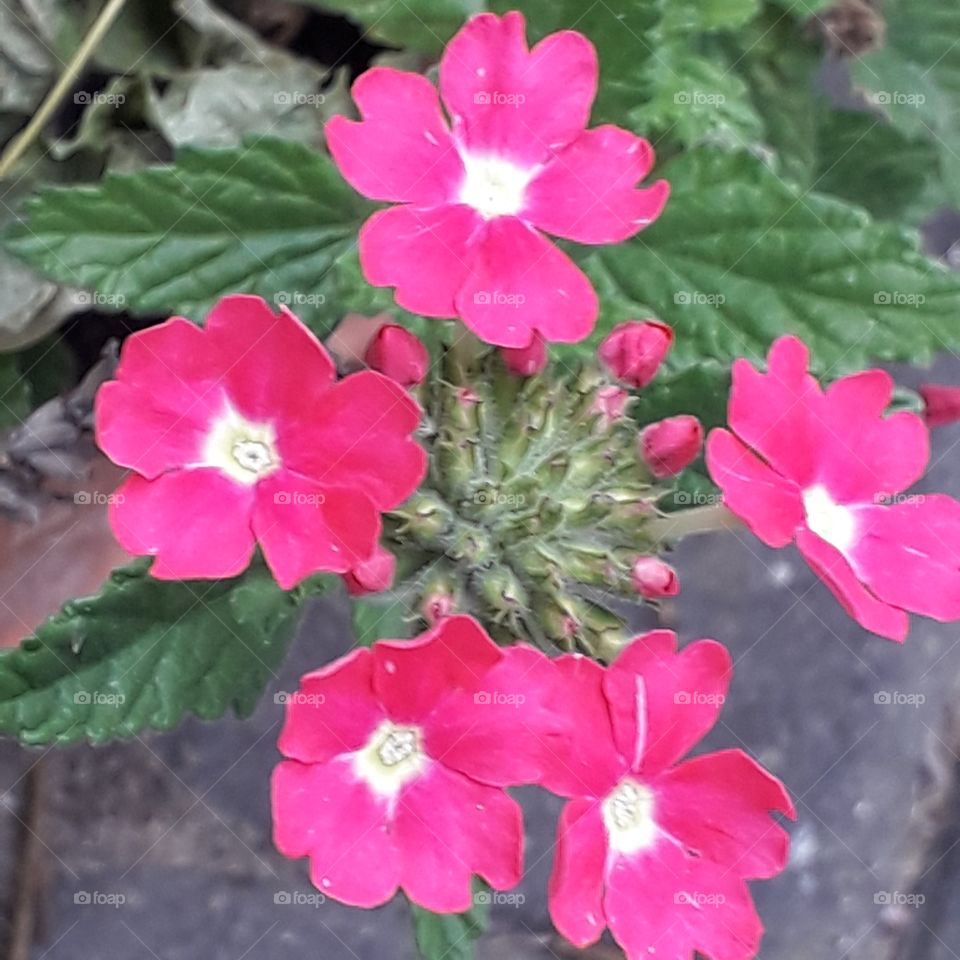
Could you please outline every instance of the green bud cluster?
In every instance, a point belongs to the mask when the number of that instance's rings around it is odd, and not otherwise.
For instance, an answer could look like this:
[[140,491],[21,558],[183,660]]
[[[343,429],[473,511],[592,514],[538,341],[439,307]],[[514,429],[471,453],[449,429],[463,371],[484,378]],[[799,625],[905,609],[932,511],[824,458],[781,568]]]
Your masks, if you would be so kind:
[[387,517],[385,546],[399,557],[398,586],[425,618],[433,601],[446,599],[454,610],[475,615],[500,641],[526,640],[547,649],[578,649],[608,659],[625,640],[621,620],[604,605],[613,597],[635,597],[629,574],[634,557],[654,550],[648,527],[663,490],[655,485],[639,454],[636,424],[627,416],[612,421],[597,410],[597,391],[607,383],[599,368],[589,366],[561,376],[554,366],[529,379],[508,373],[496,352],[468,359],[448,350],[435,374],[419,388],[425,413],[424,440],[430,455],[429,474],[418,493]]

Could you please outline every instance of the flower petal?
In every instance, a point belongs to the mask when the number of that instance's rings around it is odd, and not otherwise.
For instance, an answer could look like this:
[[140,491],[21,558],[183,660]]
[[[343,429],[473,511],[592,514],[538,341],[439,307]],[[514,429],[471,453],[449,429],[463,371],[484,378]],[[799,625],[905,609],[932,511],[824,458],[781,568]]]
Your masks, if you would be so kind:
[[658,825],[699,857],[706,858],[744,879],[770,878],[786,866],[789,850],[789,835],[769,814],[775,810],[795,820],[795,810],[783,785],[741,750],[728,750],[695,758],[667,771],[657,779],[655,786]]
[[850,560],[858,576],[881,601],[943,621],[960,620],[960,502],[944,495],[918,495],[916,499],[856,510],[859,538],[850,551]]
[[893,380],[884,370],[870,370],[837,380],[827,389],[824,399],[825,423],[821,438],[821,463],[817,479],[823,483],[837,502],[870,501],[882,496],[894,494],[912,485],[922,476],[929,458],[929,442],[928,431],[921,418],[909,412],[901,412],[885,418],[884,413],[892,398]]
[[802,526],[797,536],[797,546],[807,563],[832,591],[849,615],[866,629],[879,635],[901,642],[905,639],[909,628],[908,618],[904,611],[888,604],[879,599],[862,584],[848,562],[838,551],[807,528]]
[[605,796],[629,769],[625,759],[618,754],[614,741],[612,723],[608,703],[603,691],[604,669],[597,662],[579,655],[564,655],[553,661],[568,709],[569,726],[564,736],[549,742],[543,758],[544,771],[540,781],[541,786],[563,797]]
[[308,575],[323,571],[343,573],[371,556],[379,540],[381,529],[380,516],[374,504],[362,491],[324,487],[286,470],[280,470],[267,476],[258,483],[253,513],[253,528],[268,565],[282,588],[290,589]]
[[702,640],[689,644],[678,654],[676,650],[676,636],[672,631],[656,630],[636,638],[609,667],[603,681],[603,688],[609,704],[617,746],[633,771],[653,775],[676,761],[704,736],[714,724],[722,708],[732,672],[732,661],[726,649],[714,640]]
[[207,315],[205,329],[211,350],[217,358],[231,402],[247,419],[272,422],[303,417],[334,381],[335,369],[333,362],[316,337],[286,307],[275,313],[263,299],[254,296],[234,295],[222,298]]
[[423,908],[440,913],[463,912],[473,906],[472,878],[476,873],[497,890],[509,889],[519,883],[522,873],[523,842],[522,815],[519,805],[501,789],[480,784],[435,762],[424,774],[409,784],[399,795],[393,833],[402,859],[401,884],[409,898]]
[[226,578],[239,575],[249,564],[254,548],[254,539],[250,523],[254,489],[235,483],[215,469],[170,471],[150,481],[133,474],[122,485],[109,509],[110,527],[125,550],[136,555],[156,555],[150,574],[160,579]]
[[311,420],[278,429],[278,451],[286,467],[315,481],[317,485],[359,489],[380,509],[390,509],[407,499],[423,478],[426,468],[426,452],[410,436],[420,423],[421,411],[415,400],[394,380],[372,371],[362,371],[346,377],[324,393],[310,410]]
[[455,690],[475,691],[480,689],[489,670],[503,659],[504,654],[489,637],[477,621],[467,616],[452,616],[443,619],[436,627],[413,640],[381,641],[374,646],[374,685],[380,700],[393,720],[400,722],[419,722],[427,718],[445,696]]
[[406,206],[393,207],[380,211],[366,221],[359,233],[359,255],[365,277],[371,285],[396,287],[395,298],[398,305],[412,312],[434,317],[453,317],[457,315],[455,298],[468,276],[474,239],[482,229],[482,221],[476,212],[462,204],[422,209]]
[[632,960],[655,956],[667,960],[688,960],[695,950],[714,960],[753,960],[758,951],[763,930],[746,884],[734,874],[709,861],[689,856],[674,842],[660,842],[651,850],[638,856],[615,858],[607,874],[604,906],[608,924],[614,937]]
[[596,801],[582,799],[572,801],[563,808],[558,825],[555,859],[549,885],[548,899],[550,916],[559,933],[574,945],[581,948],[591,945],[599,939],[606,925],[603,906],[604,873],[607,854],[607,838],[599,806]]
[[97,444],[113,461],[152,478],[168,470],[199,462],[211,419],[223,408],[224,388],[204,332],[194,324],[182,318],[174,318],[159,325],[133,334],[124,342],[115,380],[104,384],[97,393],[95,415]]
[[575,342],[587,337],[593,328],[599,309],[596,293],[587,278],[566,254],[536,231],[516,218],[502,217],[489,221],[482,244],[471,263],[472,269],[457,297],[457,311],[467,326],[485,342],[504,347],[527,347],[535,330],[550,342]]
[[286,757],[306,763],[323,763],[341,754],[357,751],[367,744],[386,715],[376,699],[373,687],[373,659],[369,649],[361,648],[329,665],[302,677],[298,691],[287,698],[285,722],[278,741],[278,749]]
[[523,14],[513,11],[502,17],[487,13],[474,16],[448,44],[440,64],[440,92],[452,118],[455,137],[471,152],[497,155],[528,167],[543,162],[549,155],[574,139],[586,126],[597,86],[598,64],[595,49],[583,35],[569,30],[549,35],[528,52]]
[[738,517],[745,521],[753,533],[768,546],[781,548],[793,540],[798,527],[805,521],[802,498],[799,490],[793,482],[781,476],[753,454],[737,437],[723,429],[715,429],[710,433],[706,447],[706,462],[710,475],[723,492],[723,503]]
[[455,193],[463,177],[463,166],[442,114],[436,87],[422,75],[384,67],[376,67],[363,73],[353,84],[352,94],[363,119],[358,122],[336,115],[326,123],[325,137],[332,156],[345,179],[360,193],[374,200],[408,202],[431,205],[447,202]]
[[567,725],[566,703],[557,682],[553,662],[540,652],[530,647],[519,645],[504,649],[502,659],[487,670],[478,688],[455,690],[445,697],[424,726],[425,748],[430,755],[476,780],[498,786],[507,786],[538,781],[544,764],[543,754],[552,745],[552,739],[565,733]]
[[274,842],[280,852],[289,857],[310,856],[311,881],[323,894],[350,905],[369,908],[381,905],[393,897],[399,885],[401,866],[397,846],[387,827],[387,802],[373,794],[363,781],[355,776],[350,761],[337,759],[327,763],[306,765],[293,761],[284,761],[275,768],[271,784]]
[[776,340],[768,354],[768,372],[762,375],[746,360],[737,360],[733,365],[733,383],[730,395],[728,419],[731,429],[744,443],[758,451],[777,472],[804,488],[814,482],[821,449],[820,443],[824,422],[821,391],[818,382],[807,372],[808,350],[797,337],[787,336]]
[[634,186],[648,174],[653,164],[653,151],[648,142],[619,127],[604,125],[584,132],[549,161],[528,187],[523,216],[543,231],[582,243],[599,244],[622,242],[646,227],[660,215],[669,195],[669,184],[662,180],[645,189],[638,189]]

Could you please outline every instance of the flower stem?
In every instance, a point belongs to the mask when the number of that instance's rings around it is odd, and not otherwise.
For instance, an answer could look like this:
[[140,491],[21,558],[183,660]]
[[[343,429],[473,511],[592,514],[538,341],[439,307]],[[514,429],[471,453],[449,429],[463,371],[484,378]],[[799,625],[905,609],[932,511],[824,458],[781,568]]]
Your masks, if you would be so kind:
[[52,117],[64,95],[68,92],[123,8],[127,0],[108,0],[86,34],[59,78],[23,131],[9,143],[0,160],[0,180],[8,175]]
[[743,523],[721,503],[697,507],[661,516],[651,522],[648,528],[651,535],[658,542],[678,540],[686,536],[722,530],[740,529]]

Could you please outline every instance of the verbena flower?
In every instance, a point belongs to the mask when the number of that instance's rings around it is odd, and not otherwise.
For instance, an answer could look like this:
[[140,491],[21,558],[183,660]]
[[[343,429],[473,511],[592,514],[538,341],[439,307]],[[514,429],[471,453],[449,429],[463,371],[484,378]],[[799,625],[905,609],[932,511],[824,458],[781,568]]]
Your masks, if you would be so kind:
[[475,15],[448,44],[439,67],[439,91],[423,76],[387,68],[369,69],[353,85],[353,95],[363,120],[355,122],[338,115],[327,122],[326,139],[333,157],[347,181],[368,198],[400,204],[374,214],[360,232],[360,260],[367,279],[374,285],[396,287],[396,302],[417,314],[459,318],[484,341],[506,347],[526,347],[537,330],[548,341],[576,342],[591,333],[599,306],[590,282],[568,256],[543,236],[543,232],[589,245],[622,242],[658,218],[670,190],[664,180],[642,190],[634,186],[650,172],[655,158],[648,142],[612,124],[586,130],[599,75],[596,52],[584,35],[571,31],[556,32],[528,50],[523,15],[514,11],[501,18],[492,14]]
[[713,726],[721,710],[731,674],[730,657],[721,645],[711,640],[696,641],[677,654],[675,634],[661,630],[636,638],[607,670],[587,658],[567,655],[554,662],[566,685],[571,727],[552,753],[554,761],[539,782],[569,800],[561,815],[549,895],[550,912],[558,931],[580,948],[597,941],[607,926],[630,960],[687,960],[695,951],[714,960],[748,960],[756,955],[763,930],[745,880],[771,877],[785,866],[789,849],[787,832],[768,815],[774,810],[794,818],[794,809],[783,785],[740,750],[728,750],[678,762]]
[[892,397],[893,381],[884,371],[872,370],[839,379],[824,390],[808,372],[808,350],[796,337],[782,337],[770,349],[767,374],[761,374],[744,359],[734,363],[728,418],[731,430],[714,430],[709,437],[706,462],[713,478],[723,490],[724,502],[767,545],[778,548],[793,542],[855,620],[871,632],[902,641],[908,632],[908,610],[946,621],[960,618],[960,503],[944,494],[901,496],[923,473],[929,460],[928,433],[921,418],[907,411],[885,415]]
[[290,697],[278,749],[288,758],[275,769],[272,785],[274,833],[277,848],[289,857],[310,857],[311,880],[326,895],[352,905],[370,907],[387,902],[400,887],[412,901],[433,912],[463,912],[472,905],[471,879],[475,873],[499,891],[515,886],[521,878],[523,834],[521,808],[501,787],[538,779],[551,710],[547,706],[555,674],[547,657],[526,646],[500,650],[472,618],[452,615],[415,641],[381,641],[302,678],[299,692]]
[[285,308],[277,315],[257,296],[230,296],[217,303],[203,328],[178,317],[127,338],[115,379],[99,390],[95,413],[97,442],[111,460],[134,471],[121,487],[110,509],[110,523],[120,543],[132,554],[157,556],[150,572],[162,579],[220,578],[237,575],[247,567],[257,542],[281,587],[289,588],[314,571],[347,572],[373,557],[381,530],[380,512],[398,506],[416,488],[426,469],[426,452],[410,438],[420,419],[420,407],[396,382],[366,370],[336,382],[333,362],[317,339]]

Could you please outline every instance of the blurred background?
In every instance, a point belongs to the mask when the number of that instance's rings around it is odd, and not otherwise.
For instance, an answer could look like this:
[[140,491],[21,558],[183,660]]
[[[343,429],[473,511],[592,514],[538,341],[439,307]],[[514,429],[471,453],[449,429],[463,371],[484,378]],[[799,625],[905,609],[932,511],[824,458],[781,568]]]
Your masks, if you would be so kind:
[[[954,960],[960,957],[960,639],[957,628],[915,618],[906,648],[870,637],[852,622],[792,549],[772,552],[746,534],[731,532],[684,541],[674,559],[685,589],[658,617],[684,639],[714,636],[732,649],[737,669],[727,706],[705,749],[741,746],[785,781],[799,808],[790,865],[782,877],[753,887],[768,932],[760,955],[767,960]],[[311,604],[290,654],[250,720],[188,721],[172,734],[150,734],[101,747],[31,748],[0,740],[0,954],[13,960],[71,960],[99,955],[124,960],[329,958],[333,960],[405,960],[416,957],[405,903],[365,913],[318,901],[303,864],[283,860],[270,844],[269,780],[283,708],[274,695],[294,688],[300,675],[352,645],[347,602],[331,596]],[[321,148],[323,119],[346,105],[349,80],[374,60],[421,70],[430,59],[368,40],[352,16],[308,5],[259,0],[224,4],[185,2],[143,4],[99,45],[20,162],[0,180],[0,222],[13,222],[23,198],[40,183],[91,183],[105,174],[170,160],[179,146],[234,146],[245,134],[272,131]],[[91,397],[110,372],[124,335],[162,319],[91,292],[46,280],[4,252],[0,257],[0,646],[13,646],[70,598],[96,592],[110,570],[126,560],[105,525],[106,496],[121,476],[96,453],[90,434]],[[0,143],[9,146],[26,127],[102,5],[82,0],[0,0]],[[491,930],[476,948],[479,958],[593,958],[611,960],[621,955],[606,943],[581,954],[552,935],[544,897],[560,800],[531,788],[520,792],[528,813],[527,875],[513,902],[494,905]],[[821,58],[813,83],[836,105],[866,109],[850,78],[849,56],[882,44],[883,20],[874,4],[859,0],[799,21],[796,43]],[[945,197],[924,193],[922,225],[929,256],[956,265],[960,220]],[[960,496],[960,425],[936,430],[926,488]],[[890,368],[906,388],[929,381],[960,384],[960,357],[941,354],[931,369]],[[868,171],[848,164],[836,191],[855,194]],[[656,622],[650,609],[631,611],[638,628]],[[283,91],[314,91],[301,104]],[[273,86],[256,65],[269,62]]]

